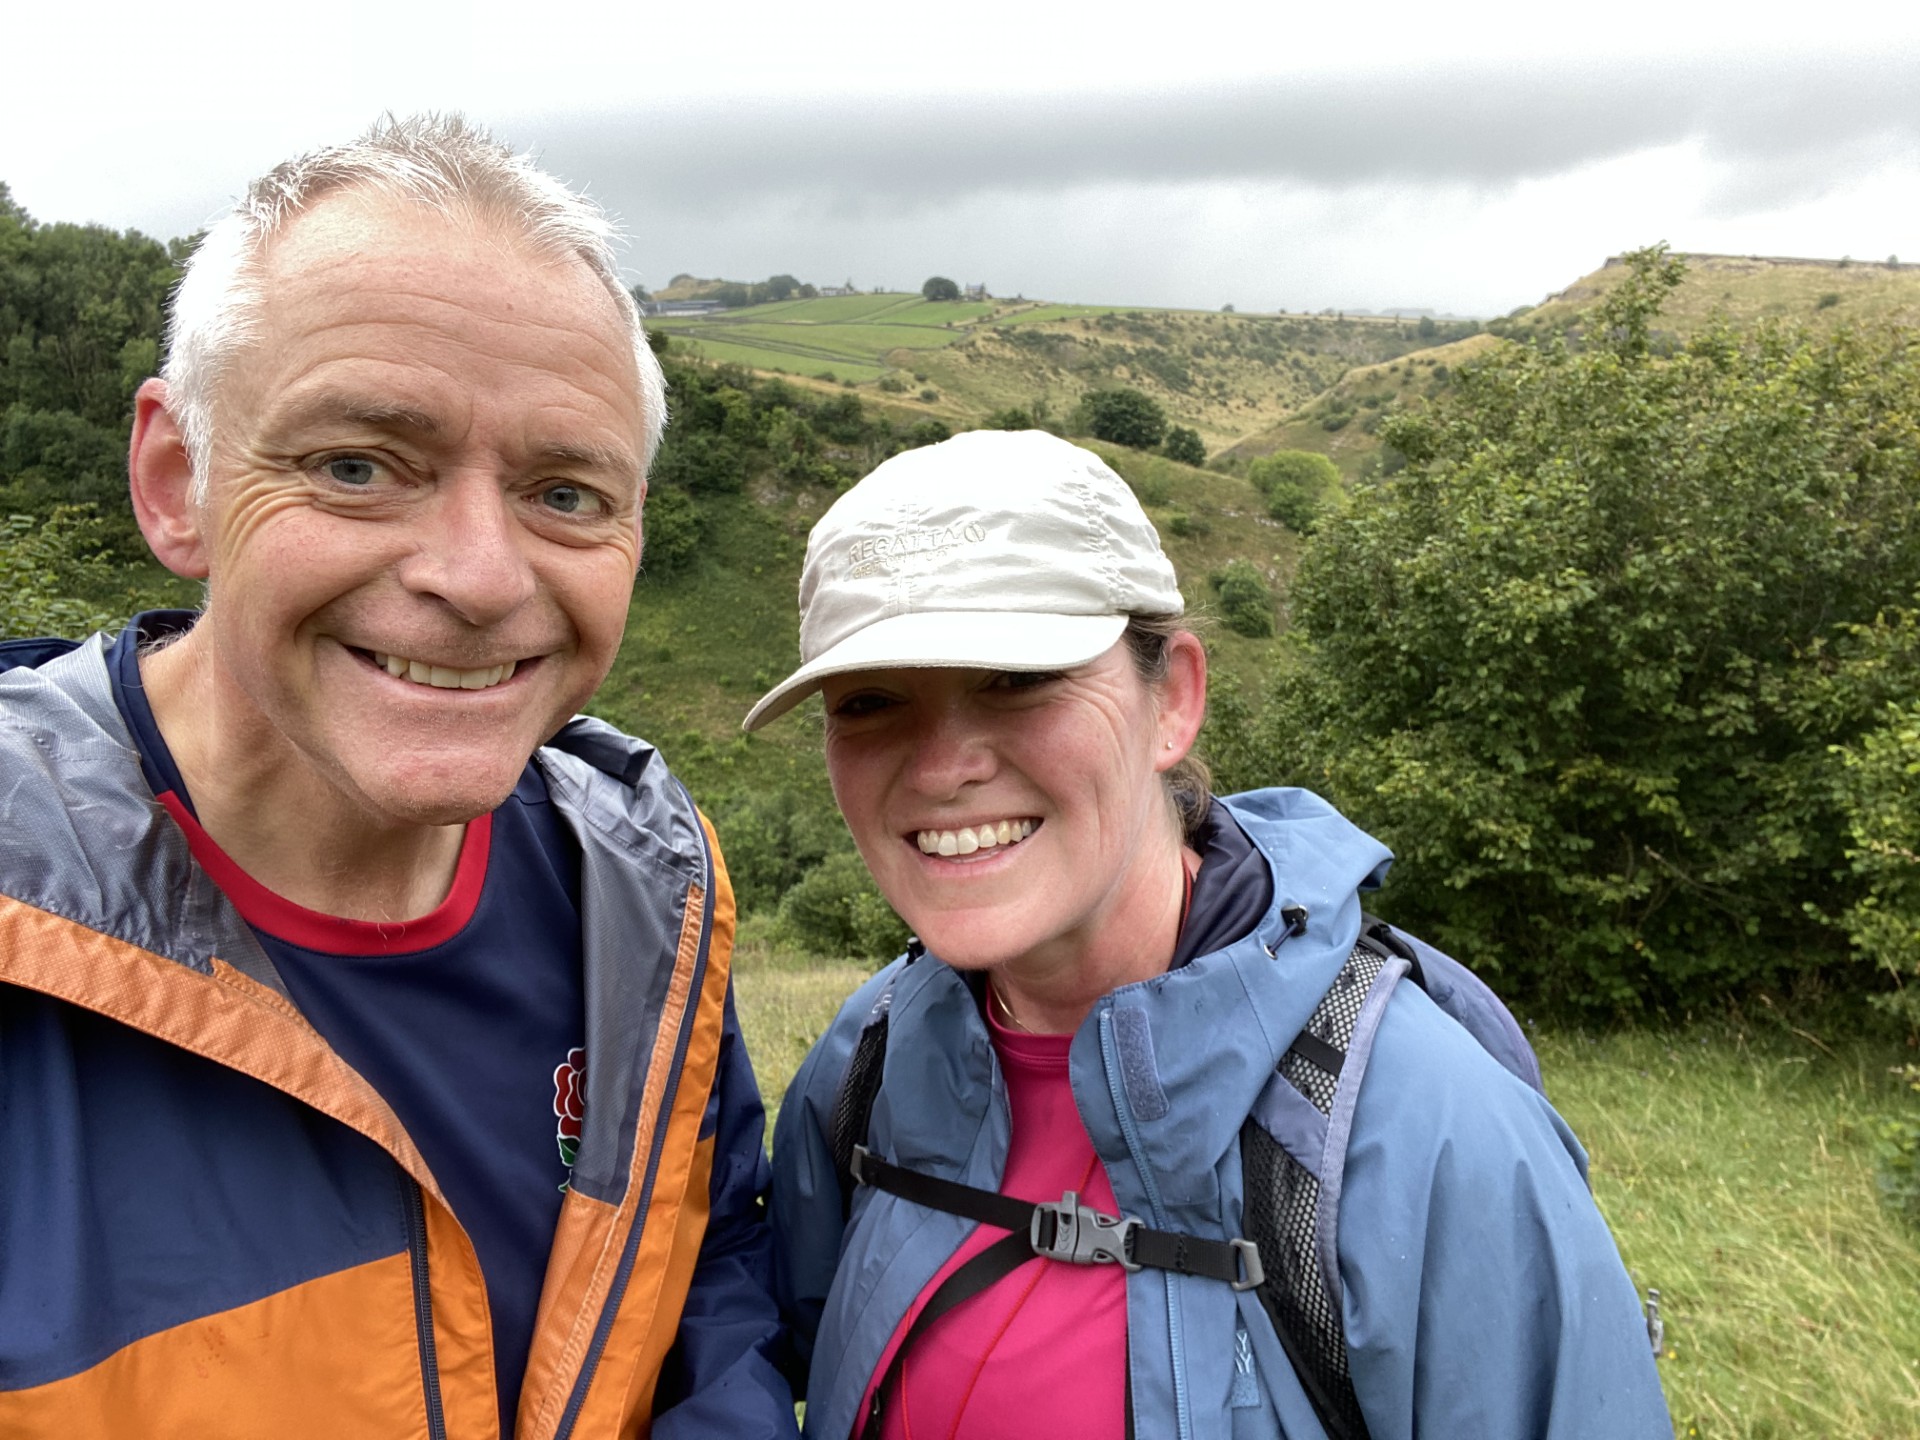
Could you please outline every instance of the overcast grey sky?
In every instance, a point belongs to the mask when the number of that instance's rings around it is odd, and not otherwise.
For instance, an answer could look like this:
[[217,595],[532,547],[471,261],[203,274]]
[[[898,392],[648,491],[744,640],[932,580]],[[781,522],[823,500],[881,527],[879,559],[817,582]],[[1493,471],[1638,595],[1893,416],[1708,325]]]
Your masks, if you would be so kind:
[[1920,6],[1646,3],[1564,7],[1462,0],[1280,8],[1201,0],[1155,8],[981,0],[962,11],[926,5],[660,7],[575,0],[562,23],[529,21],[526,6],[349,0],[322,11],[186,0],[162,10],[48,5],[8,22],[7,84],[0,86],[0,177],[40,220],[92,220],[166,236],[195,230],[259,171],[295,150],[348,137],[382,109],[461,108],[594,194],[625,222],[630,275],[655,287],[681,271],[749,280],[784,271],[818,282],[914,288],[931,272],[1051,300],[1260,309],[1425,307],[1486,316],[1535,302],[1623,249],[1664,239],[1682,250],[1920,259]]

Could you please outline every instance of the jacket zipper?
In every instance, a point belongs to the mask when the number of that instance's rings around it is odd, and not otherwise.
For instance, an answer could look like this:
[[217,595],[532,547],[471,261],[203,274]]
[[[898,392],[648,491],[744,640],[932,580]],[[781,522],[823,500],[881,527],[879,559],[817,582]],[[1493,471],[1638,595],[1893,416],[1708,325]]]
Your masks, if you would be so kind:
[[[692,1031],[692,1008],[682,1020],[667,1084],[661,1100],[643,1186],[623,1253],[573,1392],[557,1426],[554,1440],[569,1440],[587,1395],[628,1284],[647,1216],[667,1129],[666,1117],[672,1112]],[[697,1007],[708,963],[713,906],[713,857],[702,830],[702,846],[706,864],[698,963],[689,983],[689,1007]],[[690,809],[693,802],[682,786],[682,793]]]
[[408,1246],[415,1306],[415,1317],[430,1440],[447,1440],[445,1414],[437,1369],[427,1248],[424,1196],[418,1184],[409,1177],[403,1177],[401,1182],[404,1194],[408,1232]]
[[[1099,1039],[1105,1077],[1127,1149],[1139,1175],[1156,1229],[1169,1229],[1167,1217],[1133,1117],[1125,1097],[1116,1060],[1110,1007],[1102,1010],[1099,1019]],[[1169,1272],[1164,1278],[1167,1300],[1167,1311],[1178,1440],[1192,1440],[1190,1407],[1186,1382],[1183,1333],[1181,1328],[1176,1289],[1182,1278]],[[1127,1382],[1131,1394],[1131,1375]]]

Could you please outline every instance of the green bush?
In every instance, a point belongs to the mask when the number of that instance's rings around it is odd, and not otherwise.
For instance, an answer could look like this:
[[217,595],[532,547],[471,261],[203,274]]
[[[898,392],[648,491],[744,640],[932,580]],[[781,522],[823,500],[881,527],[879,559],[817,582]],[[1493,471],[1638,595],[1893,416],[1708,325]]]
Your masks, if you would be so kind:
[[883,962],[903,951],[908,935],[907,929],[882,898],[857,853],[832,854],[811,869],[782,899],[778,913],[780,928],[797,944],[815,954]]
[[1362,486],[1306,549],[1289,596],[1300,659],[1278,676],[1264,713],[1233,739],[1237,783],[1290,778],[1322,790],[1402,856],[1381,908],[1544,1004],[1585,1010],[1714,1009],[1733,993],[1810,975],[1841,986],[1871,982],[1837,921],[1891,882],[1855,870],[1860,843],[1842,783],[1849,751],[1877,764],[1867,736],[1894,724],[1887,706],[1920,693],[1920,658],[1894,645],[1874,667],[1861,634],[1894,598],[1920,592],[1920,346],[1898,329],[1814,336],[1786,327],[1709,331],[1664,355],[1651,327],[1682,266],[1657,251],[1632,256],[1627,279],[1582,320],[1581,339],[1505,345],[1456,374],[1456,386],[1429,408],[1385,427],[1407,468]]
[[[737,908],[744,913],[775,912],[784,896],[829,855],[848,851],[851,842],[823,782],[818,794],[786,789],[749,794],[718,806],[712,817],[734,888]],[[756,676],[755,689],[764,688]]]
[[1913,608],[1852,631],[1855,652],[1836,666],[1829,681],[1857,695],[1863,688],[1890,691],[1874,725],[1854,742],[1834,749],[1841,762],[1837,788],[1849,842],[1848,857],[1865,890],[1840,916],[1840,924],[1858,953],[1882,969],[1891,988],[1874,999],[1904,1022],[1910,1032],[1920,1032],[1920,700],[1912,699],[1911,679],[1920,672],[1920,595],[1915,595]]
[[697,494],[737,493],[743,488],[748,464],[744,448],[723,433],[673,426],[665,434],[650,480],[655,488],[677,488]]
[[116,583],[117,575],[101,550],[99,521],[87,510],[56,509],[42,521],[26,515],[0,516],[0,638],[58,636],[77,639],[117,624],[120,616],[76,595],[109,593]]
[[1267,501],[1270,516],[1302,535],[1313,533],[1323,512],[1341,494],[1341,481],[1338,469],[1326,455],[1300,450],[1281,450],[1255,460],[1248,469],[1248,479]]
[[988,415],[981,428],[1011,431],[1024,430],[1034,428],[1034,416],[1027,410],[1020,407],[1009,407],[993,412]]
[[1156,401],[1136,389],[1118,388],[1088,393],[1082,400],[1086,431],[1095,438],[1137,449],[1151,449],[1160,444],[1166,432],[1167,424],[1165,413]]
[[683,571],[698,550],[703,530],[703,519],[696,501],[685,490],[656,485],[649,492],[643,507],[643,571],[649,578],[664,578]]
[[1235,633],[1250,638],[1267,638],[1274,634],[1273,597],[1259,569],[1245,559],[1234,559],[1209,578],[1218,598],[1222,622]]
[[1169,428],[1163,446],[1163,452],[1168,458],[1193,466],[1203,466],[1206,461],[1206,451],[1204,443],[1196,430],[1190,427],[1176,425]]

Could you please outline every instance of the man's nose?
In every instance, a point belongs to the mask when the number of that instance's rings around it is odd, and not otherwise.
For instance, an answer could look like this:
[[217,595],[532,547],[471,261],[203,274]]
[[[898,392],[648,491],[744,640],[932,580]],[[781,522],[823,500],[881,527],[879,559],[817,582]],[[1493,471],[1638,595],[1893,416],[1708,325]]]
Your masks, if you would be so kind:
[[532,538],[513,512],[514,501],[494,477],[475,473],[445,477],[422,519],[414,550],[402,564],[400,578],[410,591],[439,598],[471,625],[486,625],[503,620],[533,596],[537,582],[526,550]]

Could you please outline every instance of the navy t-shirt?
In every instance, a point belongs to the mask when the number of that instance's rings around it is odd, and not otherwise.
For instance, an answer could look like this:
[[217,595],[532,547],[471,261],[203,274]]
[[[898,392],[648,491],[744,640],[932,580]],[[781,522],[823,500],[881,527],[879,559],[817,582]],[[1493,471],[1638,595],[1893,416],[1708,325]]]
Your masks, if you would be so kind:
[[186,831],[197,858],[253,929],[300,1010],[332,1047],[382,1095],[416,1143],[479,1254],[493,1323],[503,1436],[511,1432],[551,1244],[578,1137],[584,1074],[579,849],[551,805],[544,780],[531,762],[505,804],[469,823],[451,893],[431,914],[397,925],[338,919],[297,906],[248,878],[200,829],[186,789],[152,715],[138,672],[137,649],[182,631],[196,618],[189,612],[149,612],[135,618],[107,652],[116,701],[135,739],[149,785]]

